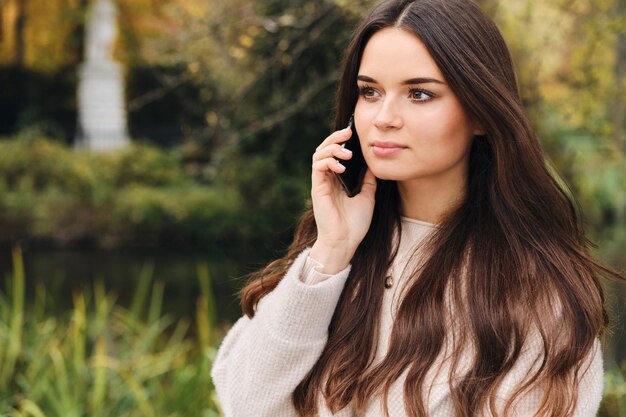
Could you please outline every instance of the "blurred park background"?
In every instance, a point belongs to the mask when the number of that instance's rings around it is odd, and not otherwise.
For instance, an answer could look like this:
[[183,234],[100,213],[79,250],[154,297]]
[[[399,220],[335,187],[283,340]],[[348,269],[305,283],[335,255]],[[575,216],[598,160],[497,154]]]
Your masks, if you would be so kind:
[[[236,295],[248,273],[284,253],[310,192],[310,155],[330,130],[339,63],[351,32],[372,2],[337,0],[0,0],[0,349],[0,416],[216,416],[220,413],[208,372],[218,344],[229,325],[240,315]],[[584,214],[586,230],[600,259],[622,272],[626,264],[626,17],[625,0],[481,0],[481,5],[498,23],[513,54],[524,102],[554,167],[571,188]],[[626,285],[606,282],[607,301],[613,321],[605,342],[605,393],[600,416],[626,416]],[[99,106],[102,120],[121,126],[117,132],[99,133],[88,111]],[[108,12],[117,33],[108,32],[104,18],[90,19],[96,7]]]

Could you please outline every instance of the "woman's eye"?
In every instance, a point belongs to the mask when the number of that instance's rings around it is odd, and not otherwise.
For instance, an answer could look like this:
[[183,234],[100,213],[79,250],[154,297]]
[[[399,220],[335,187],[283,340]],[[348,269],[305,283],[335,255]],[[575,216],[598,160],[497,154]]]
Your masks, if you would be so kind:
[[427,101],[431,99],[434,95],[431,93],[421,89],[411,89],[409,93],[409,97],[412,101],[421,102]]
[[369,87],[359,87],[359,92],[362,97],[366,99],[374,99],[376,96],[376,92],[373,88]]

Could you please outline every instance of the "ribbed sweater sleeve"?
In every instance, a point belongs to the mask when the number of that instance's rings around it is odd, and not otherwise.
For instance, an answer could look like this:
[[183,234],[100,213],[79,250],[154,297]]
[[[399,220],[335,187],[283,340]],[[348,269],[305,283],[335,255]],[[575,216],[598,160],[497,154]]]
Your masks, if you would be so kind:
[[[329,325],[351,267],[323,280],[303,276],[310,248],[297,257],[284,277],[273,291],[260,301],[256,314],[252,319],[245,316],[239,319],[225,337],[219,349],[211,372],[218,397],[226,417],[297,417],[291,398],[293,391],[314,365],[327,342]],[[307,264],[306,273],[311,274],[319,273]]]

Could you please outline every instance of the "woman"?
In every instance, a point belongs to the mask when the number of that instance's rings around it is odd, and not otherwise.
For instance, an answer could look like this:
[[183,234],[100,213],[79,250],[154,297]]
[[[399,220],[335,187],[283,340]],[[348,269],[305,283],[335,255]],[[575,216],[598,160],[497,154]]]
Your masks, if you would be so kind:
[[321,143],[312,158],[312,207],[302,218],[287,256],[268,265],[243,291],[244,314],[223,341],[211,373],[226,416],[546,416],[595,416],[601,397],[603,372],[599,339],[607,324],[599,276],[616,275],[590,258],[580,221],[570,200],[547,170],[540,146],[521,105],[509,52],[495,24],[468,0],[393,0],[380,3],[358,27],[346,54],[338,96],[336,129],[346,126],[352,112],[368,168],[360,194],[349,199],[335,178],[351,155],[340,145],[350,137],[350,129],[336,130]]

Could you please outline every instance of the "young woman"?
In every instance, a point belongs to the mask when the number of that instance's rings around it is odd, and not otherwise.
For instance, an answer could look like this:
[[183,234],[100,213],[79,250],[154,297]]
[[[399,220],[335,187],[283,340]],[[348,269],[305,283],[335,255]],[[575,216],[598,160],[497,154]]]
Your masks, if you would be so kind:
[[470,0],[393,0],[381,2],[359,26],[347,51],[338,94],[336,129],[345,128],[352,113],[368,169],[360,194],[349,199],[334,175],[345,169],[339,161],[352,158],[340,145],[350,137],[350,129],[336,130],[321,143],[312,158],[312,207],[302,218],[287,256],[268,265],[244,290],[242,303],[244,314],[225,337],[212,370],[213,380],[226,417],[367,416],[594,416],[601,400],[603,372],[599,338],[607,324],[599,276],[615,274],[590,258],[582,227],[573,205],[546,168],[541,148],[520,101],[510,55],[498,29]]

